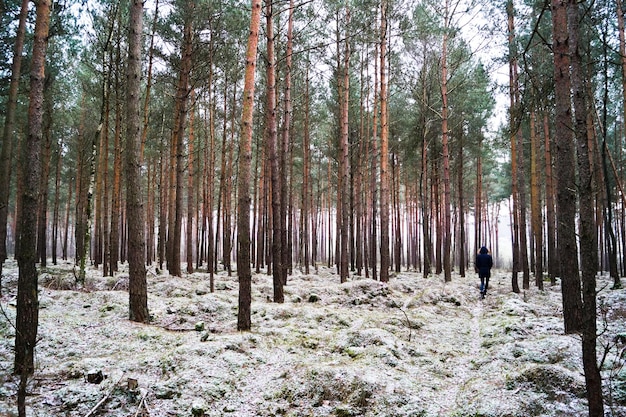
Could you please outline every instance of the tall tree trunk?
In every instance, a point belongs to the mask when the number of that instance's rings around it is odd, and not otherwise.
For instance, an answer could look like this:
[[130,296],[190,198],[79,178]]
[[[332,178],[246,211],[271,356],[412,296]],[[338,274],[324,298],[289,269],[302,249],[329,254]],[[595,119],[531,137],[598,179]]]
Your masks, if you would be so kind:
[[[103,276],[113,276],[113,271],[110,270],[110,223],[109,190],[110,186],[109,169],[109,131],[110,109],[110,103],[111,99],[110,93],[108,93],[105,114],[105,124],[102,137],[103,141],[101,145],[101,154],[102,154],[100,171],[102,176],[102,195],[101,197],[102,215],[101,224],[103,249],[102,247]],[[109,82],[109,90],[110,88],[110,80]]]
[[[523,275],[523,288],[528,289],[530,285],[530,276],[528,254],[528,240],[527,236],[528,230],[527,218],[526,185],[525,175],[526,177],[525,163],[526,159],[524,155],[524,138],[522,130],[518,125],[516,136],[517,143],[518,195],[519,207],[518,211],[519,221],[519,262]],[[514,66],[516,85],[515,91],[516,97],[517,109],[521,109],[521,100],[519,96],[519,78],[517,74],[517,61]]]
[[[626,122],[626,40],[623,4],[622,0],[617,0],[616,2],[618,23],[619,41],[619,55],[621,58],[622,93],[622,105],[624,112],[622,122],[620,139],[623,140]],[[622,204],[621,226],[622,262],[622,275],[626,275],[626,204]],[[624,179],[622,174],[618,183],[623,183]],[[618,147],[622,149],[623,145]],[[618,286],[621,287],[621,281]]]
[[[96,198],[95,229],[95,246],[94,267],[98,267],[101,262],[103,263],[103,276],[109,275],[109,269],[110,243],[108,240],[108,232],[109,225],[107,224],[108,208],[108,180],[109,175],[108,164],[109,142],[109,134],[111,75],[113,68],[107,72],[103,93],[104,108],[103,121],[104,125],[99,138],[98,153],[98,160],[96,172]],[[110,68],[113,64],[113,50],[110,50],[108,59]],[[116,43],[120,43],[119,37]]]
[[514,4],[513,6],[513,0],[507,2],[508,29],[509,41],[509,74],[510,116],[510,124],[511,156],[512,199],[513,246],[512,250],[513,254],[512,277],[512,291],[516,293],[520,292],[518,280],[518,274],[520,267],[520,234],[519,209],[518,170],[518,144],[516,132],[518,128],[517,116],[516,87],[518,82],[516,78],[517,52],[515,45]]
[[[161,138],[160,147],[161,151],[159,155],[159,200],[159,227],[157,245],[157,254],[159,269],[163,269],[163,265],[167,260],[167,229],[169,224],[168,219],[169,195],[169,171],[168,162],[170,158],[167,154],[166,149],[164,136],[162,133]],[[162,119],[163,120],[165,116],[163,114]],[[162,126],[165,124],[162,121]]]
[[[223,101],[223,115],[222,132],[221,155],[220,175],[216,213],[216,226],[214,248],[215,269],[217,272],[217,268],[219,253],[219,246],[221,231],[222,220],[226,215],[223,207],[226,196],[226,170],[227,148],[227,143],[228,137],[227,133],[228,95],[228,79],[226,78],[224,82]],[[222,253],[224,248],[222,243]]]
[[114,152],[113,155],[113,179],[111,200],[110,239],[109,259],[111,276],[118,271],[118,262],[120,258],[120,240],[122,192],[122,108],[122,104],[124,99],[121,86],[122,69],[121,42],[116,45],[116,55],[115,88],[116,93],[115,102]]
[[[605,191],[605,202],[603,211],[604,229],[607,257],[609,274],[613,281],[613,289],[617,289],[622,288],[617,266],[617,240],[615,235],[613,217],[613,206],[611,184],[609,177],[609,173],[607,159],[609,152],[608,145],[606,141],[606,131],[604,129],[602,143],[602,166]],[[608,102],[608,95],[606,92],[607,97],[605,97],[605,103]],[[608,91],[608,86],[606,86],[604,91]],[[619,180],[616,176],[618,182]]]
[[[371,102],[370,97],[372,82],[364,81],[365,89],[364,95],[363,118],[363,125],[361,139],[364,144],[362,156],[359,160],[361,165],[360,169],[360,173],[362,177],[362,187],[363,191],[362,195],[361,224],[361,233],[362,239],[356,241],[361,243],[362,258],[365,278],[370,278],[370,255],[371,253],[368,228],[371,221],[370,216],[372,212],[371,204],[372,204],[371,174],[368,167],[372,143],[371,137],[372,125],[370,121],[373,115],[370,109]],[[364,80],[370,79],[369,65],[366,64],[370,59],[370,47],[365,50],[364,65],[365,73]]]
[[[608,268],[610,275],[614,282],[613,289],[621,288],[621,284],[617,264],[617,240],[615,234],[613,217],[614,206],[612,200],[612,188],[610,184],[607,160],[609,151],[607,142],[609,94],[609,48],[606,30],[602,29],[603,43],[603,59],[604,87],[601,127],[602,137],[602,161],[604,177],[606,203],[604,209],[603,217],[604,217],[605,238],[607,253]],[[614,172],[614,178],[620,188],[620,179],[616,169]],[[590,125],[589,136],[595,135],[594,127]]]
[[423,274],[425,279],[431,274],[432,268],[432,256],[431,225],[431,219],[429,215],[431,211],[430,200],[430,187],[428,179],[428,150],[426,138],[422,137],[422,166],[420,174],[420,184],[422,223],[423,259]]
[[53,117],[52,112],[52,104],[50,91],[53,80],[49,75],[44,82],[44,104],[43,125],[41,149],[40,153],[41,157],[40,198],[38,209],[37,255],[41,266],[45,267],[47,263],[47,245],[48,207],[48,194],[50,170],[51,151],[52,141],[51,134]]
[[[349,276],[348,252],[349,242],[349,228],[350,220],[349,197],[350,193],[349,188],[349,101],[350,94],[349,75],[350,47],[347,35],[344,44],[344,49],[343,62],[339,65],[338,80],[340,108],[340,135],[339,160],[339,184],[337,197],[338,211],[339,235],[339,252],[338,261],[340,280],[343,283],[347,281]],[[350,10],[346,6],[346,19],[345,26],[349,26],[350,16]],[[338,45],[338,56],[339,54],[339,42]]]
[[168,260],[168,270],[171,275],[182,276],[181,265],[181,252],[182,222],[184,207],[183,200],[185,164],[185,154],[184,133],[187,120],[187,110],[190,91],[189,80],[191,69],[193,46],[193,31],[192,26],[194,5],[193,1],[189,1],[186,6],[183,33],[183,43],[181,53],[181,63],[176,96],[177,105],[175,106],[177,110],[172,140],[175,153],[175,188],[170,187],[171,191],[175,192],[173,210],[170,214],[174,220],[169,223],[174,227],[168,235],[168,247],[170,251],[170,256]]
[[232,220],[232,203],[235,192],[233,189],[233,166],[235,158],[234,153],[235,130],[236,120],[237,84],[233,83],[233,92],[230,109],[230,123],[231,127],[230,132],[230,139],[227,143],[226,175],[223,208],[224,217],[223,249],[223,261],[224,267],[230,277],[232,270],[231,259],[233,242],[232,241],[233,237],[232,232],[233,227]]
[[441,211],[442,199],[441,193],[440,158],[434,153],[438,150],[433,147],[431,150],[431,156],[434,160],[434,162],[431,166],[431,193],[430,200],[433,207],[432,210],[433,223],[435,236],[434,248],[433,252],[435,261],[435,273],[438,275],[443,272],[442,251],[444,236],[444,228],[442,224],[442,215]]
[[583,365],[587,390],[589,417],[602,417],[604,413],[602,393],[602,380],[598,366],[596,349],[597,327],[596,294],[595,277],[597,270],[597,253],[594,214],[594,194],[592,176],[592,169],[588,152],[587,117],[589,110],[587,106],[585,82],[579,42],[579,18],[578,3],[574,0],[569,0],[567,6],[567,21],[569,37],[569,48],[571,59],[571,82],[575,122],[574,129],[577,145],[577,158],[579,179],[580,235],[580,246],[582,281],[582,343]]
[[141,159],[143,160],[145,145],[147,138],[149,123],[149,111],[150,95],[152,84],[153,57],[154,55],[154,43],[158,20],[159,0],[155,0],[155,4],[150,43],[148,50],[149,55],[148,60],[147,76],[146,87],[143,110],[143,124],[141,136],[141,147],[140,151]]
[[[77,190],[77,222],[76,237],[77,259],[79,266],[79,274],[78,279],[79,283],[84,284],[86,276],[86,264],[91,242],[91,223],[93,215],[94,188],[96,187],[96,168],[98,152],[98,147],[107,115],[106,112],[108,100],[109,82],[109,75],[111,71],[111,64],[108,60],[107,52],[113,35],[116,19],[112,17],[117,15],[117,3],[111,10],[106,36],[106,40],[102,52],[101,64],[104,72],[100,89],[101,102],[100,109],[100,118],[97,129],[90,140],[81,141],[81,155],[80,186]],[[96,266],[100,261],[95,261]],[[97,240],[99,236],[95,233]],[[96,220],[96,229],[98,225]]]
[[483,224],[483,167],[483,160],[482,156],[483,152],[483,139],[481,135],[478,140],[478,148],[476,166],[476,182],[474,220],[474,244],[473,253],[477,254],[484,241]]
[[443,211],[444,221],[443,261],[444,279],[447,282],[451,281],[451,203],[450,178],[449,132],[448,129],[448,73],[447,62],[448,32],[450,24],[450,16],[449,14],[450,0],[445,0],[445,19],[441,60],[441,82],[442,110],[441,114],[442,120],[442,142],[443,174],[444,192],[443,197],[444,213]]
[[250,248],[250,186],[252,146],[253,120],[254,88],[255,69],[257,60],[256,54],[258,42],[261,10],[261,0],[251,0],[251,17],[249,35],[246,53],[246,66],[243,97],[242,128],[239,153],[238,200],[238,244],[237,268],[239,280],[238,318],[237,329],[241,331],[247,331],[251,329],[251,281]]
[[[194,111],[192,107],[190,112],[188,146],[188,160],[187,167],[188,171],[187,182],[187,213],[186,236],[186,271],[190,274],[194,272],[193,261],[193,234],[193,227],[195,214],[194,191],[195,190],[194,183],[194,139]],[[191,101],[194,102],[194,92],[192,89],[191,94]]]
[[388,164],[389,162],[389,129],[387,99],[387,80],[386,76],[387,60],[387,15],[389,4],[387,0],[382,0],[381,5],[380,60],[380,122],[381,126],[380,169],[380,182],[381,198],[380,205],[381,209],[380,222],[381,226],[380,253],[381,262],[380,277],[381,282],[389,282],[390,259],[389,250],[389,205],[390,197]]
[[569,42],[567,18],[567,3],[563,0],[552,0],[552,13],[556,115],[555,141],[556,145],[556,174],[558,183],[557,192],[557,244],[561,266],[560,274],[562,282],[562,298],[564,317],[564,327],[567,334],[576,333],[582,331],[582,307],[580,277],[578,266],[578,251],[575,226],[576,222],[576,196],[574,143],[570,99],[571,95]]
[[64,228],[64,232],[62,244],[62,259],[66,261],[68,258],[68,249],[69,231],[70,217],[71,209],[72,193],[74,188],[74,184],[72,182],[72,178],[70,175],[70,179],[68,182],[67,200],[66,204],[65,213]]
[[302,198],[302,234],[304,271],[307,276],[310,272],[309,266],[311,262],[310,249],[311,236],[310,235],[310,226],[311,222],[310,213],[311,200],[310,185],[310,130],[310,86],[309,71],[310,63],[307,62],[305,81],[305,102],[303,134],[303,175]]
[[[421,142],[421,165],[419,181],[420,193],[420,202],[422,218],[423,264],[423,275],[426,279],[431,273],[432,248],[431,233],[431,220],[430,215],[431,211],[430,200],[430,185],[428,180],[429,164],[428,154],[429,150],[426,132],[426,115],[422,114],[420,123],[422,127]],[[423,102],[427,103],[427,94],[426,84],[422,83],[423,88],[421,92]]]
[[[365,91],[366,87],[369,83],[369,78],[366,78],[364,72],[368,62],[368,52],[366,49],[360,57],[360,80],[359,84],[360,88],[359,119],[359,130],[358,151],[354,157],[355,175],[354,196],[356,222],[355,223],[355,259],[356,275],[362,276],[363,265],[367,258],[362,255],[367,251],[364,239],[363,226],[366,224],[363,207],[364,203],[367,198],[367,186],[365,192],[362,191],[366,180],[365,167],[366,159],[361,157],[368,154],[368,143],[366,131],[367,112],[365,108],[365,102],[368,98]],[[367,275],[367,264],[365,264],[366,268]],[[369,88],[367,93],[369,95]]]
[[400,164],[396,155],[392,153],[392,168],[393,188],[395,221],[394,232],[394,256],[395,272],[401,272],[402,256],[402,245],[401,222],[401,207],[400,199],[401,177],[401,173]]
[[545,140],[544,150],[545,154],[545,176],[546,180],[545,184],[546,206],[547,237],[548,271],[552,285],[556,285],[556,278],[559,273],[559,262],[557,257],[556,242],[556,238],[555,201],[555,193],[554,180],[552,166],[551,138],[548,117],[548,113],[544,108],[543,113],[543,128]]
[[530,116],[531,162],[531,173],[530,177],[531,187],[531,223],[532,237],[535,249],[534,257],[535,261],[533,268],[536,286],[543,291],[543,236],[541,202],[541,197],[539,181],[538,152],[540,147],[537,139],[536,130],[536,114],[533,109]]
[[28,112],[28,135],[22,148],[21,165],[23,182],[22,201],[22,211],[18,213],[20,225],[20,249],[18,255],[19,274],[18,279],[17,310],[15,333],[15,353],[14,372],[20,376],[18,395],[18,412],[20,417],[26,417],[26,387],[28,378],[34,371],[34,351],[36,346],[39,314],[38,287],[38,275],[36,266],[37,210],[38,205],[41,167],[41,149],[45,70],[45,58],[48,38],[51,8],[51,0],[40,0],[36,6],[36,18],[30,76],[30,98]]
[[55,183],[55,195],[53,213],[52,236],[52,243],[51,252],[53,265],[57,265],[57,255],[59,232],[59,220],[60,202],[61,170],[62,154],[61,145],[59,142],[55,148],[56,160]]
[[465,220],[464,181],[463,183],[464,171],[464,134],[461,130],[459,139],[458,162],[458,188],[459,210],[459,237],[458,242],[459,264],[459,273],[461,277],[465,277],[466,265],[467,262],[466,257],[465,243],[466,237]]
[[[77,278],[78,283],[84,283],[85,277],[85,268],[89,242],[88,212],[89,190],[89,157],[90,153],[89,146],[89,140],[85,138],[85,125],[86,111],[83,110],[77,136],[78,154],[78,162],[76,181],[76,213],[74,235],[75,233],[75,264],[79,266],[79,274]],[[83,94],[83,103],[86,98]]]
[[148,158],[147,165],[147,184],[146,197],[147,195],[146,210],[146,262],[147,266],[153,265],[154,257],[154,243],[156,226],[155,223],[155,214],[156,188],[157,170],[156,157]]
[[[213,182],[216,164],[215,145],[215,127],[214,123],[215,107],[215,98],[211,99],[213,93],[213,87],[210,87],[209,120],[209,170],[211,181],[207,180],[207,199],[205,202],[205,209],[207,221],[207,268],[209,275],[211,292],[214,292],[214,278],[215,268],[214,247],[213,206],[214,196],[214,189]],[[212,80],[213,71],[211,69],[209,81]]]
[[28,0],[22,0],[16,37],[13,57],[13,61],[11,67],[11,76],[7,101],[5,119],[2,140],[2,148],[0,154],[0,293],[1,295],[2,269],[4,262],[7,258],[7,231],[8,209],[11,179],[11,166],[13,143],[15,134],[14,130],[15,114],[19,89],[19,85],[21,70],[22,53],[24,44],[26,20],[28,13]]
[[143,2],[139,0],[132,0],[130,7],[130,21],[128,39],[127,92],[126,100],[127,106],[127,124],[125,154],[126,191],[126,206],[128,222],[128,252],[129,274],[129,320],[139,322],[146,323],[149,319],[147,300],[147,285],[145,261],[145,231],[143,196],[141,182],[141,157],[140,90],[141,64],[141,38],[143,22]]
[[[281,173],[280,210],[281,252],[281,266],[280,275],[284,285],[287,283],[287,278],[288,272],[291,268],[289,242],[289,231],[287,225],[293,226],[293,222],[287,222],[289,201],[289,180],[287,160],[291,141],[291,123],[292,113],[291,90],[293,42],[293,27],[294,1],[290,0],[289,7],[285,64],[284,96],[283,115],[282,138],[280,157]],[[294,167],[291,162],[288,167]]]
[[[97,140],[95,158],[95,191],[93,243],[93,254],[92,258],[94,268],[98,268],[102,262],[104,249],[103,222],[103,194],[104,182],[107,171],[104,164],[105,154],[104,150],[105,138],[108,139],[108,131],[110,76],[111,71],[109,70],[105,75],[103,94],[103,113],[102,117],[103,127]],[[111,64],[109,60],[109,69]]]
[[271,172],[271,202],[272,224],[272,266],[274,302],[280,303],[284,302],[282,269],[282,252],[283,248],[281,244],[281,180],[276,117],[276,86],[275,49],[273,25],[273,1],[265,0],[266,29],[267,45],[267,60],[266,77],[267,81],[266,104],[266,130],[265,135]]
[[[258,224],[256,228],[256,242],[255,246],[256,252],[256,273],[261,273],[261,268],[265,268],[265,247],[267,230],[268,204],[268,197],[269,192],[268,183],[270,174],[268,175],[267,146],[265,146],[265,135],[261,139],[257,139],[257,156],[260,160],[256,162],[256,169],[260,168],[257,199],[258,201]],[[263,145],[258,144],[262,140]]]
[[377,220],[378,216],[377,212],[378,202],[377,192],[378,188],[377,183],[378,163],[378,115],[379,93],[379,73],[378,69],[380,48],[378,43],[376,43],[376,50],[374,58],[374,83],[372,118],[372,122],[371,139],[371,156],[370,181],[371,198],[370,201],[370,252],[370,258],[369,263],[372,269],[371,276],[373,280],[378,280],[378,274],[377,270],[378,266],[377,245],[378,245],[377,232]]
[[264,152],[264,147],[259,144],[262,143],[262,137],[257,136],[255,146],[255,151],[254,158],[255,162],[252,171],[254,175],[252,187],[253,187],[252,200],[252,213],[251,236],[251,261],[256,273],[260,273],[261,263],[259,258],[263,252],[258,251],[257,245],[261,240],[261,230],[263,230],[263,224],[262,201],[264,197],[262,194],[262,187],[264,176],[262,156]]

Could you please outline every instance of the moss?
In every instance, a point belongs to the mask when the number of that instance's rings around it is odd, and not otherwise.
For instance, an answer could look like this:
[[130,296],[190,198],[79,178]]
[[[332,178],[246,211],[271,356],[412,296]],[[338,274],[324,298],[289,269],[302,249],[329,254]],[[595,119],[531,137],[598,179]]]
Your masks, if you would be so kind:
[[334,415],[338,417],[350,417],[355,415],[355,414],[350,408],[343,405],[341,405],[334,410]]
[[530,367],[525,370],[514,379],[516,383],[522,385],[529,385],[532,390],[546,394],[550,401],[556,400],[559,392],[564,392],[569,393],[579,398],[585,398],[585,384],[578,380],[565,369],[561,367],[552,365],[540,365]]
[[347,355],[354,359],[358,357],[363,353],[364,349],[364,348],[353,346],[348,346],[344,351]]

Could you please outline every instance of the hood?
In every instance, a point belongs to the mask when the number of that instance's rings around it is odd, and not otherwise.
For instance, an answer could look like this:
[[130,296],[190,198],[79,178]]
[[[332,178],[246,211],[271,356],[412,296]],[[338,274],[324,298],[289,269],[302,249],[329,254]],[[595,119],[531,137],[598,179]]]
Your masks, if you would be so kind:
[[489,252],[487,248],[484,246],[482,247],[481,248],[479,252],[481,254],[487,254]]

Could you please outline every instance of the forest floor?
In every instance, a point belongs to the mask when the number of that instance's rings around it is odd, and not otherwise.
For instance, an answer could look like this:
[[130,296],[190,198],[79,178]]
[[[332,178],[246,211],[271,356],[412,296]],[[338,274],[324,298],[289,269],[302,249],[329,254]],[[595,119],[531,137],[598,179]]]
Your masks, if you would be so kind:
[[[449,284],[436,274],[426,279],[413,271],[395,274],[387,285],[357,276],[342,285],[333,269],[323,268],[307,276],[296,270],[285,288],[285,304],[272,303],[272,277],[263,274],[253,276],[252,332],[236,332],[238,283],[236,275],[216,274],[215,292],[209,292],[209,275],[199,272],[178,278],[148,270],[150,325],[128,321],[128,275],[123,271],[114,277],[101,277],[101,271],[89,270],[85,287],[77,291],[71,264],[46,267],[40,273],[40,317],[35,376],[29,382],[27,403],[29,416],[107,416],[111,417],[202,416],[491,416],[587,416],[580,337],[563,333],[560,287],[547,284],[544,292],[533,288],[520,294],[511,293],[510,274],[495,270],[487,299],[480,300],[476,275],[472,271],[465,279],[455,274]],[[626,290],[611,290],[607,278],[599,277],[599,361],[606,351],[603,372],[607,416],[626,416],[626,371],[623,367],[626,336]],[[0,416],[15,416],[17,379],[12,376],[17,266],[8,261],[3,279],[0,318]],[[100,383],[89,382],[87,375],[101,372],[104,378]]]

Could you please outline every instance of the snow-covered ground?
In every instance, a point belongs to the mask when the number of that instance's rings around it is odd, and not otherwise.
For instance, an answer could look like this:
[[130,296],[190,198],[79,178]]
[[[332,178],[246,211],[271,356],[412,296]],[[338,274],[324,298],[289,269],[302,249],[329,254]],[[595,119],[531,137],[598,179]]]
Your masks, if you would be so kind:
[[[71,264],[45,268],[40,275],[40,319],[36,372],[29,385],[27,399],[29,416],[315,416],[587,416],[579,337],[563,334],[560,287],[547,285],[543,293],[533,288],[517,295],[510,291],[510,274],[496,270],[487,299],[480,300],[475,273],[463,279],[457,275],[447,285],[439,275],[425,279],[420,273],[405,272],[395,275],[387,285],[357,276],[342,285],[334,270],[320,267],[317,274],[305,275],[297,271],[288,281],[284,305],[272,303],[272,278],[262,274],[253,276],[252,332],[236,332],[237,276],[216,275],[216,291],[210,294],[208,274],[196,273],[179,278],[149,270],[149,307],[153,320],[149,326],[128,321],[127,275],[123,272],[112,279],[90,269],[85,289],[75,290]],[[607,415],[626,416],[626,371],[619,372],[626,358],[620,356],[626,340],[626,291],[611,291],[601,277],[599,326],[604,330],[599,341],[612,342],[619,333],[623,336],[608,352],[603,372]],[[0,416],[15,415],[17,380],[12,374],[17,267],[10,261],[5,267],[0,317]],[[87,373],[101,371],[106,378],[99,384],[87,382]]]

